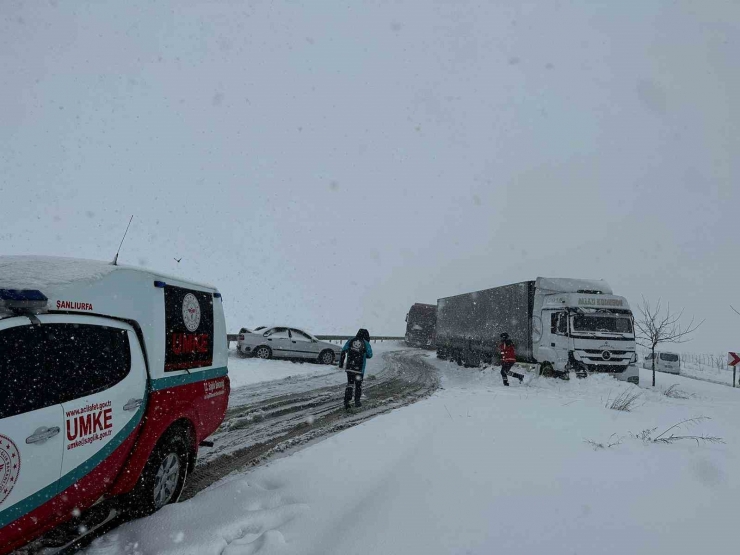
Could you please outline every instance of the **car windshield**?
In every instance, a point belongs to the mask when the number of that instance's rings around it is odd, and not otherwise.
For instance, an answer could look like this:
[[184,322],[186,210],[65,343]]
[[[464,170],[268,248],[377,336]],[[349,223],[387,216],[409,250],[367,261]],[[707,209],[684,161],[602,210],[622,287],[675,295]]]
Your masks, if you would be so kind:
[[679,358],[680,357],[676,354],[670,353],[661,353],[660,355],[660,359],[667,362],[678,362]]
[[578,314],[573,317],[573,327],[574,331],[604,332],[609,333],[632,333],[632,322],[630,318],[622,316]]

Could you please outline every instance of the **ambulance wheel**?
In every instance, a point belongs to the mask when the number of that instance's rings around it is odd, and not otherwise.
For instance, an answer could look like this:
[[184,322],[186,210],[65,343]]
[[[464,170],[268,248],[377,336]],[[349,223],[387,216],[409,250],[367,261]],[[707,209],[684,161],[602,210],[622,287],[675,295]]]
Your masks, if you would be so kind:
[[334,353],[330,350],[326,350],[321,352],[318,359],[321,364],[329,365],[333,363],[334,359]]
[[138,517],[145,516],[153,513],[170,503],[178,502],[185,484],[189,460],[189,451],[186,439],[182,434],[172,431],[161,439],[151,454],[132,496],[129,508],[134,515]]
[[266,346],[260,346],[255,350],[254,354],[257,358],[264,359],[268,359],[272,358],[272,352],[270,348]]

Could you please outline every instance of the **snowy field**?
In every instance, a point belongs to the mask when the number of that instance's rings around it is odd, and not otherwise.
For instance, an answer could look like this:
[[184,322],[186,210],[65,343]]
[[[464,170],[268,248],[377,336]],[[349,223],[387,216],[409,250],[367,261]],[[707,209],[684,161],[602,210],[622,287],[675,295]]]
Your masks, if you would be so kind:
[[[601,375],[568,382],[527,376],[524,384],[504,388],[495,369],[476,371],[439,361],[429,356],[428,361],[440,372],[443,388],[426,400],[369,421],[260,468],[224,479],[189,501],[164,508],[159,514],[121,527],[88,547],[87,554],[221,554],[225,555],[278,554],[562,554],[627,553],[656,554],[736,553],[735,528],[740,487],[737,462],[740,456],[740,390],[677,376],[658,375],[658,388],[649,388],[649,370],[641,371],[642,388]],[[635,437],[647,429],[653,438],[680,421],[701,416],[710,417],[693,426],[677,428],[667,434],[720,436],[724,443],[682,440],[670,444],[654,443]],[[640,394],[629,413],[605,407],[624,392]],[[676,383],[681,398],[666,397],[662,391]]]
[[[682,376],[689,377],[694,379],[732,386],[733,380],[733,371],[725,368],[721,369],[707,365],[690,362],[682,362],[680,372]],[[737,385],[737,377],[736,382]]]
[[[331,366],[318,364],[310,362],[293,362],[289,360],[265,360],[254,358],[243,358],[236,353],[235,349],[230,349],[228,362],[229,376],[232,389],[248,385],[270,381],[288,379],[299,376],[324,374],[328,375],[344,373],[335,365]],[[378,342],[371,345],[375,354],[406,347],[401,342]],[[372,374],[380,363],[381,357],[368,360],[367,374]]]

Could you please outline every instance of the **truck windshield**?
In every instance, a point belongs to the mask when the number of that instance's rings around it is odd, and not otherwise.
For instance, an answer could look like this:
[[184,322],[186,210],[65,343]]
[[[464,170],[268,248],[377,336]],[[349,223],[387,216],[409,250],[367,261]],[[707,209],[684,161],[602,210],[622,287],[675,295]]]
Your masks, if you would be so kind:
[[626,317],[598,315],[580,314],[576,314],[573,320],[573,331],[607,332],[612,333],[633,333],[631,319]]

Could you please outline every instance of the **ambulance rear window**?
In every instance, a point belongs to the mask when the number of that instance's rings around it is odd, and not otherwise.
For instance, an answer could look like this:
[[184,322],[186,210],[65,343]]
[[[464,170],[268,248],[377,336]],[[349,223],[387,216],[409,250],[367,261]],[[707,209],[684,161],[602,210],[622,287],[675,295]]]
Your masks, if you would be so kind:
[[102,391],[111,387],[125,378],[129,371],[131,363],[130,349],[127,331],[118,328],[90,325],[66,324],[52,324],[45,326],[47,333],[47,363],[49,370],[60,382],[60,402],[62,403]]
[[0,331],[0,390],[0,419],[13,416],[57,404],[56,383],[51,377],[45,364],[43,349],[43,332],[40,327],[30,326],[21,326]]
[[48,324],[40,326],[20,326],[0,331],[0,419],[40,409],[86,396],[110,388],[125,378],[131,367],[131,356],[127,331],[118,328],[89,325],[65,324]]

